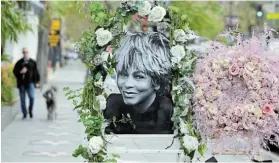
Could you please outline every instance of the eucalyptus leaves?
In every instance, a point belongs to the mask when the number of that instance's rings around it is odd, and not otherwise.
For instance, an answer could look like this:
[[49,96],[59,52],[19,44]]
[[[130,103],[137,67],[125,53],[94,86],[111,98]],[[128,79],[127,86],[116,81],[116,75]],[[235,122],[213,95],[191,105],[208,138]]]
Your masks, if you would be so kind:
[[[72,99],[80,116],[80,121],[85,125],[88,143],[88,147],[81,146],[74,152],[73,156],[82,155],[86,160],[95,162],[114,161],[117,155],[112,155],[112,159],[109,158],[106,149],[107,140],[104,139],[104,118],[102,112],[105,108],[107,94],[104,85],[104,80],[115,73],[116,62],[112,53],[119,47],[120,40],[126,34],[122,27],[130,21],[132,16],[137,14],[140,18],[144,18],[156,24],[158,32],[168,35],[171,43],[171,48],[173,71],[173,86],[172,95],[175,106],[175,112],[172,118],[175,128],[179,131],[176,136],[181,142],[181,146],[187,155],[192,159],[197,148],[201,155],[205,152],[205,147],[198,132],[192,125],[192,113],[190,101],[191,95],[194,91],[194,87],[189,78],[194,71],[196,58],[194,54],[188,51],[186,47],[187,40],[191,39],[195,37],[194,33],[188,29],[187,20],[184,15],[180,15],[178,10],[172,6],[166,7],[162,1],[155,2],[147,1],[131,1],[122,3],[115,13],[108,12],[103,6],[100,2],[91,2],[89,9],[92,16],[92,20],[99,26],[95,31],[91,30],[84,32],[83,36],[77,44],[76,49],[81,55],[86,65],[90,69],[91,75],[87,83],[84,87],[82,91],[73,91],[66,87],[68,99]],[[81,100],[76,100],[77,97]]]

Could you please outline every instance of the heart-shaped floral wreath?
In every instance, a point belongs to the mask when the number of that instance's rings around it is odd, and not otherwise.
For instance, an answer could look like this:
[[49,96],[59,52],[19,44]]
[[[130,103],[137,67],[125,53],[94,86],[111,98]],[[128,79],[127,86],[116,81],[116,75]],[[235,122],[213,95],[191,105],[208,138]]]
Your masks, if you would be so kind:
[[252,149],[261,145],[267,148],[269,143],[274,145],[279,146],[279,79],[279,55],[278,51],[266,50],[265,42],[266,38],[271,38],[272,29],[265,24],[265,33],[258,36],[255,36],[248,40],[243,41],[240,34],[235,35],[238,41],[236,45],[228,47],[223,45],[213,43],[214,48],[210,51],[208,56],[198,60],[196,66],[196,71],[193,76],[196,89],[194,95],[195,106],[193,107],[194,115],[194,122],[201,134],[203,139],[210,139],[215,138],[218,146],[224,149],[227,143],[222,144],[221,139],[228,137],[236,139],[241,138],[250,140],[246,148],[236,149],[237,150],[243,150],[249,155],[254,151],[258,150]]

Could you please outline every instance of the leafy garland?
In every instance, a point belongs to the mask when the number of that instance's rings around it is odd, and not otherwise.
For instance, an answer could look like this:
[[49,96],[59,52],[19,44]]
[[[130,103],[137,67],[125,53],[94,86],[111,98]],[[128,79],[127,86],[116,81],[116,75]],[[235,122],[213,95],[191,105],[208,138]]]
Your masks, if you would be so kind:
[[172,96],[175,105],[172,119],[176,133],[175,138],[179,138],[181,143],[181,147],[184,151],[185,155],[190,157],[190,160],[192,160],[197,149],[202,156],[206,149],[206,144],[202,140],[200,135],[197,130],[192,124],[193,120],[190,99],[194,90],[194,86],[189,79],[195,69],[196,55],[186,50],[186,41],[195,35],[188,28],[187,19],[187,15],[180,15],[178,9],[172,6],[167,7],[163,1],[156,2],[144,1],[128,1],[121,4],[114,13],[106,10],[103,4],[99,2],[91,2],[88,9],[92,16],[92,20],[99,25],[96,30],[90,29],[82,34],[84,35],[76,45],[76,49],[79,53],[85,64],[90,69],[90,75],[83,89],[76,90],[72,90],[68,87],[63,88],[69,101],[71,99],[80,117],[79,122],[82,122],[86,129],[87,139],[89,143],[88,147],[80,145],[74,152],[72,156],[76,157],[81,156],[90,162],[116,162],[117,154],[112,154],[112,157],[109,157],[106,147],[107,143],[104,136],[104,124],[105,120],[102,112],[103,108],[102,101],[106,99],[107,95],[102,86],[107,75],[111,75],[115,73],[116,62],[113,53],[119,46],[120,40],[126,35],[122,28],[132,19],[133,15],[137,14],[137,20],[147,19],[147,16],[140,16],[138,13],[150,12],[151,8],[158,6],[166,12],[162,19],[156,22],[158,31],[163,29],[164,25],[167,25],[169,29],[169,36],[171,47],[173,70],[172,85],[173,83]]

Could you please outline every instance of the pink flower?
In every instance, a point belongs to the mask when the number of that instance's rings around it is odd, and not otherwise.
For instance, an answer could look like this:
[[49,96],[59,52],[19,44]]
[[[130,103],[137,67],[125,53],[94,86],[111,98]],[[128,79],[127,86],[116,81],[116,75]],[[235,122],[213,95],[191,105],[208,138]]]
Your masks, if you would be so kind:
[[227,120],[225,117],[220,117],[218,121],[220,125],[221,124],[225,124]]
[[274,113],[273,109],[269,104],[265,104],[262,110],[263,110],[263,113],[268,114],[273,114]]
[[250,59],[254,64],[258,64],[260,62],[260,58],[258,56],[252,55],[250,58]]
[[266,122],[263,120],[258,120],[256,124],[260,127],[264,127],[263,128],[266,126]]
[[111,46],[107,46],[106,51],[110,54],[112,54],[112,50]]
[[240,70],[237,64],[232,64],[232,65],[229,70],[230,74],[233,75],[238,75],[240,71]]
[[137,13],[133,15],[132,18],[133,21],[136,21],[138,17],[138,13]]
[[236,123],[232,123],[231,128],[232,126],[232,129],[236,131],[238,128],[238,124]]
[[147,17],[143,17],[140,21],[141,24],[146,25],[148,22],[148,18]]
[[240,107],[236,107],[232,110],[234,110],[234,115],[239,116],[241,116],[242,112],[242,109]]

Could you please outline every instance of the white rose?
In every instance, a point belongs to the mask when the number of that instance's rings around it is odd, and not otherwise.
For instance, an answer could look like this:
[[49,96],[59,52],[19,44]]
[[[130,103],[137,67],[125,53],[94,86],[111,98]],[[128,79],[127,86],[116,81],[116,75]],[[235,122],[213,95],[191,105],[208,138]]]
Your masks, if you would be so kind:
[[148,1],[144,1],[142,5],[142,6],[139,7],[138,12],[139,15],[142,16],[148,15],[151,11],[151,5]]
[[106,106],[106,98],[102,95],[98,95],[100,96],[96,96],[96,100],[99,101],[100,105],[100,109],[103,110],[105,110]]
[[197,137],[188,136],[190,135],[187,135],[183,136],[183,144],[185,148],[189,151],[193,151],[197,149],[198,149],[199,142],[198,141],[196,138]]
[[238,60],[244,63],[246,59],[244,59],[246,58],[242,56],[238,58]]
[[189,132],[187,128],[185,122],[184,124],[180,124],[180,132],[183,134],[189,134]]
[[197,37],[194,32],[194,31],[187,29],[186,32],[186,39],[189,40],[197,38]]
[[252,104],[248,104],[244,106],[244,109],[251,113],[254,113],[255,112],[255,108]]
[[103,61],[107,61],[110,53],[105,51],[101,53],[101,58],[102,56]]
[[181,29],[176,29],[174,32],[174,37],[175,41],[180,42],[185,42],[186,40],[186,36],[185,32]]
[[103,146],[104,142],[103,144],[103,139],[99,136],[93,136],[89,141],[89,149],[92,154],[96,154],[102,150]]
[[203,97],[203,92],[201,88],[197,88],[195,93],[195,97],[198,99],[202,97]]
[[148,20],[151,21],[155,22],[159,22],[163,19],[166,14],[166,12],[165,8],[164,8],[160,6],[157,6],[153,8],[148,16]]
[[220,70],[221,69],[221,65],[219,61],[218,60],[214,60],[212,63],[212,69],[215,70]]
[[261,83],[259,82],[253,82],[252,87],[257,90],[261,88]]
[[225,59],[221,60],[221,63],[224,68],[229,68],[230,64],[230,61],[228,59]]
[[180,60],[186,55],[186,53],[183,46],[179,45],[175,45],[177,46],[173,46],[170,51],[172,55],[172,58],[171,59],[173,63],[177,63],[181,61]]
[[251,71],[252,72],[255,68],[255,67],[252,62],[249,62],[245,64],[245,67],[244,67],[246,71]]
[[107,44],[108,42],[112,40],[112,33],[110,31],[106,30],[105,30],[102,28],[98,29],[95,33],[97,36],[97,42],[99,46],[103,46]]
[[209,109],[208,107],[209,114],[210,113],[214,115],[216,115],[218,111],[218,109],[215,105],[211,105]]

